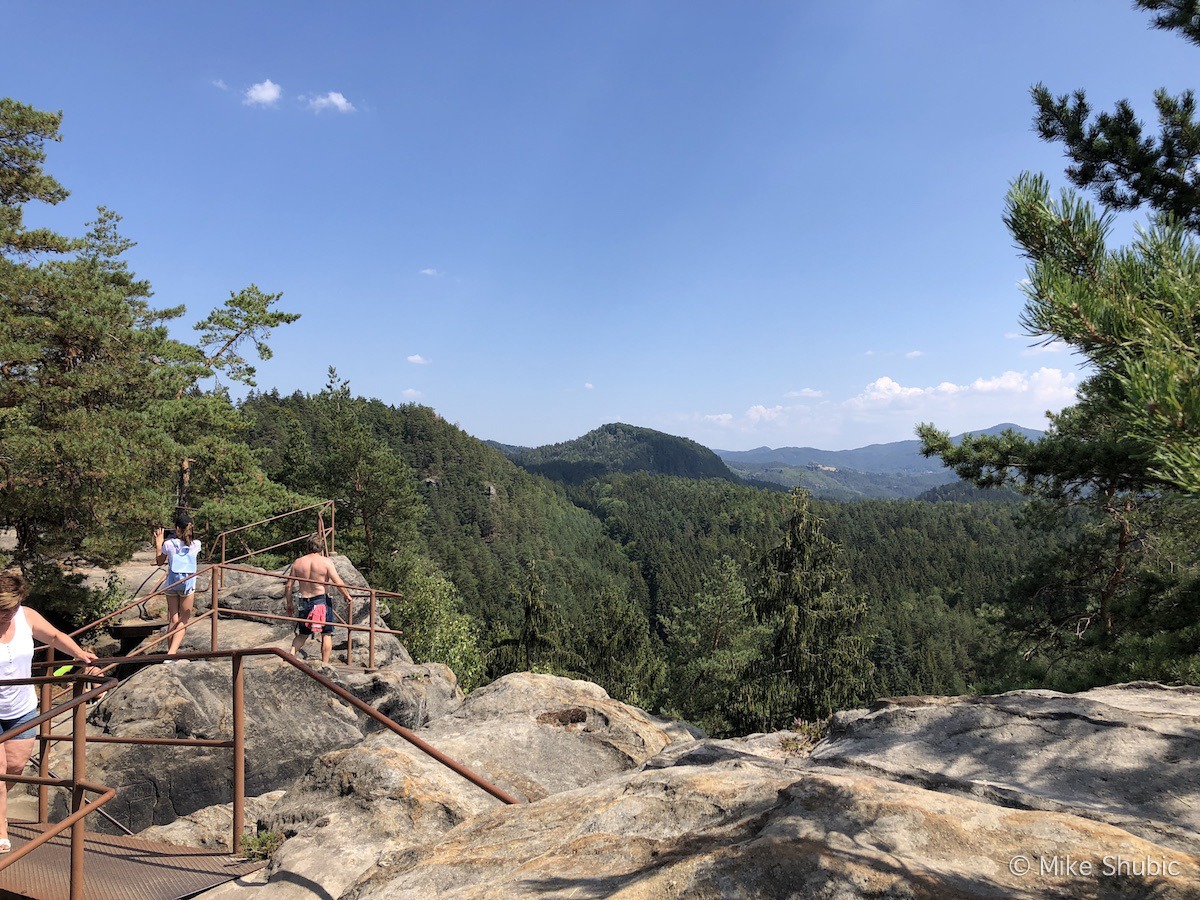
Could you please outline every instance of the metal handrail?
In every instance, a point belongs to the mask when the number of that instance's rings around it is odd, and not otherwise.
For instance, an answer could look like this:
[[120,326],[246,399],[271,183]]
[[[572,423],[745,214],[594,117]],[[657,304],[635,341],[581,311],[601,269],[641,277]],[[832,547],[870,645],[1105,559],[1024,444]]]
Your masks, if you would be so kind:
[[[218,613],[246,618],[256,618],[281,621],[302,622],[306,620],[267,613],[219,607],[219,594],[224,572],[240,572],[278,580],[318,585],[339,590],[343,587],[352,594],[367,595],[369,606],[368,625],[353,625],[354,605],[350,602],[346,621],[337,620],[333,625],[347,630],[346,664],[352,665],[353,633],[364,631],[368,632],[368,668],[375,668],[375,635],[379,633],[402,635],[402,631],[376,625],[379,598],[392,599],[404,599],[402,594],[366,586],[331,585],[326,582],[282,573],[267,572],[249,567],[230,564],[214,563],[199,569],[193,577],[209,576],[210,609],[192,617],[184,628],[207,619],[211,621],[211,649],[215,651],[218,645],[219,619]],[[71,632],[70,636],[74,638],[115,619],[123,613],[154,598],[166,596],[166,590],[161,588],[143,597],[136,598],[114,611]],[[167,631],[129,656],[140,655],[168,639],[175,631]]]
[[[72,791],[72,812],[60,822],[52,826],[0,861],[0,870],[7,868],[43,844],[71,828],[71,861],[70,900],[83,900],[83,859],[86,830],[85,817],[116,797],[116,790],[86,781],[86,738],[85,715],[87,702],[119,684],[117,679],[82,674],[56,677],[42,677],[7,680],[8,684],[28,684],[47,685],[64,681],[72,682],[74,696],[68,701],[43,712],[26,723],[15,726],[0,734],[0,745],[37,724],[45,734],[53,719],[69,710],[72,714],[72,770],[70,779],[63,779],[0,773],[0,780],[39,784],[42,791],[47,786],[69,787]],[[85,791],[100,795],[90,802],[85,800]],[[99,686],[83,691],[84,685],[97,682]]]
[[[304,540],[303,536],[268,547],[252,551],[229,560],[226,555],[228,537],[240,532],[285,518],[318,509],[318,520],[323,537],[326,533],[330,539],[330,550],[333,551],[336,511],[336,500],[329,499],[313,505],[283,513],[222,532],[214,539],[211,552],[215,552],[218,546],[221,548],[221,564],[238,561],[274,549]],[[331,524],[329,529],[325,529],[322,514],[327,508],[330,512]]]
[[[71,740],[73,748],[72,779],[0,774],[0,780],[39,784],[43,790],[48,787],[71,787],[74,795],[72,815],[0,862],[0,871],[47,840],[78,824],[78,829],[72,833],[72,898],[76,897],[75,843],[77,833],[80,857],[78,885],[82,885],[83,818],[116,796],[113,789],[84,782],[78,773],[87,773],[84,752],[87,743],[114,743],[144,745],[225,748],[233,750],[232,853],[241,853],[245,820],[245,736],[244,660],[254,656],[275,656],[452,771],[505,804],[520,804],[520,800],[440,751],[409,730],[287,652],[277,648],[256,648],[243,650],[201,651],[171,655],[156,655],[152,662],[180,659],[197,660],[230,659],[233,667],[231,688],[233,697],[232,739],[164,738],[123,738],[111,735],[87,735],[83,716],[86,702],[119,684],[113,677],[74,675],[15,680],[11,683],[50,684],[71,679],[76,686],[76,696],[70,701],[51,708],[30,721],[0,735],[0,744],[35,724],[48,723],[68,710],[74,710],[71,735],[55,734],[43,727],[42,742]],[[107,669],[132,661],[147,661],[146,655],[96,659]],[[102,797],[83,807],[82,790],[102,793]],[[84,682],[99,682],[99,686],[83,693],[79,688]],[[48,817],[44,805],[39,803],[39,819],[45,825]]]

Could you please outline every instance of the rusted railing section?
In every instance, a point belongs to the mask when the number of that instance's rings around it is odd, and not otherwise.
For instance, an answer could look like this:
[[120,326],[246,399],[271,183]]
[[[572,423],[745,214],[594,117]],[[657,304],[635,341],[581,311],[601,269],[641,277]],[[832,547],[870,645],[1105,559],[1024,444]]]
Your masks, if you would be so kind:
[[[320,586],[330,590],[340,590],[337,586],[314,580],[235,565],[215,564],[198,569],[195,578],[209,577],[210,609],[192,617],[184,628],[189,628],[208,619],[210,623],[210,650],[219,649],[219,616],[229,616],[296,623],[302,623],[304,619],[257,611],[240,610],[220,605],[221,573],[228,571],[244,573],[285,582],[289,579],[295,582]],[[346,665],[351,665],[354,646],[353,635],[357,632],[367,632],[367,668],[375,668],[376,634],[400,636],[403,632],[377,624],[380,598],[402,600],[403,595],[370,587],[346,585],[346,589],[351,595],[346,621],[337,618],[332,624],[336,627],[347,629]],[[114,611],[71,632],[71,636],[76,638],[113,621],[127,611],[152,599],[165,596],[165,590],[160,589],[143,597],[137,598]],[[360,597],[366,595],[368,606],[367,625],[353,624],[355,608],[354,598],[356,594]],[[167,641],[173,632],[169,631],[156,637],[130,656],[138,656]]]
[[[326,539],[327,552],[335,553],[336,505],[335,500],[325,500],[320,503],[274,516],[234,528],[217,535],[213,542],[212,552],[214,556],[219,549],[220,563],[224,564],[242,561],[258,554],[267,552],[304,541],[308,534],[266,547],[248,551],[238,556],[228,557],[228,544],[234,536],[253,528],[316,510],[319,534]],[[330,524],[326,529],[324,517],[329,512]]]
[[[323,581],[276,573],[264,573],[258,570],[232,565],[213,566],[222,572],[227,571],[241,572],[280,580],[300,583],[324,588],[327,593],[340,592],[342,586],[351,595],[345,621],[338,618],[333,626],[347,629],[346,664],[351,666],[355,633],[366,631],[368,641],[367,668],[375,668],[376,635],[380,633],[400,636],[403,632],[376,625],[380,598],[402,600],[404,595],[369,587],[332,585]],[[262,612],[220,608],[220,612],[225,615],[300,623],[303,619]],[[367,625],[353,625],[355,608],[354,596],[367,594],[368,606]],[[211,611],[219,608],[219,587],[224,578],[209,578],[212,589]],[[211,650],[217,650],[217,627],[214,623]]]
[[[256,648],[245,650],[205,651],[153,657],[155,663],[171,659],[205,660],[230,659],[232,664],[232,738],[224,740],[185,738],[126,738],[114,735],[86,735],[83,714],[83,703],[116,685],[115,679],[90,679],[102,682],[101,686],[76,697],[70,703],[55,707],[39,716],[36,722],[48,722],[70,708],[75,710],[71,735],[42,732],[43,746],[55,741],[72,740],[77,767],[70,780],[49,778],[45,776],[0,776],[46,786],[73,787],[73,814],[79,808],[81,779],[75,772],[86,772],[82,754],[85,743],[98,743],[225,748],[233,750],[233,799],[232,846],[234,855],[241,852],[245,822],[245,770],[246,704],[244,692],[245,659],[260,655],[277,657],[441,764],[505,804],[517,804],[521,801],[431,745],[328,678],[279,648]],[[104,658],[96,662],[106,668],[132,661],[147,661],[146,655]],[[48,807],[39,800],[39,821],[47,823]],[[0,869],[29,851],[27,847],[0,863]],[[59,678],[26,679],[30,683],[55,682]],[[106,791],[102,786],[84,785],[87,790]],[[60,833],[67,826],[55,826],[54,834]],[[47,750],[43,749],[43,759],[48,758]],[[96,801],[86,811],[100,805]],[[38,845],[47,838],[36,839]],[[0,741],[12,733],[6,732]]]
[[[16,726],[0,734],[0,745],[36,724],[44,736],[49,730],[53,719],[70,711],[72,734],[61,739],[72,741],[72,769],[70,778],[62,779],[39,776],[0,774],[2,781],[39,784],[39,794],[52,786],[71,789],[71,812],[65,818],[0,860],[0,870],[8,867],[69,828],[71,832],[70,900],[82,900],[84,884],[83,866],[86,830],[85,817],[111,800],[116,794],[115,790],[86,781],[86,703],[118,684],[117,679],[83,675],[57,677],[43,677],[7,680],[8,684],[26,684],[45,685],[66,682],[73,684],[73,695],[71,699],[39,714],[28,723]],[[93,800],[86,803],[86,792],[99,795]],[[84,689],[89,684],[94,685],[91,689]]]
[[[0,734],[0,744],[35,725],[39,727],[40,767],[38,776],[0,774],[0,781],[38,784],[39,823],[49,825],[48,791],[52,786],[72,790],[71,813],[11,854],[0,857],[0,870],[4,869],[71,827],[71,900],[82,900],[85,816],[100,809],[116,795],[114,789],[86,782],[86,743],[110,743],[227,748],[233,750],[233,852],[241,853],[245,813],[245,733],[244,661],[247,656],[275,655],[443,765],[506,804],[522,802],[479,776],[290,654],[277,648],[218,651],[218,635],[220,614],[301,623],[300,618],[220,607],[219,596],[224,571],[236,571],[337,589],[337,585],[232,565],[242,559],[304,540],[300,537],[227,560],[228,537],[246,529],[317,509],[318,529],[332,553],[335,530],[335,503],[331,500],[249,524],[219,535],[222,562],[200,569],[195,577],[209,576],[211,596],[210,608],[184,625],[183,629],[209,618],[211,625],[211,651],[175,654],[171,659],[232,659],[233,734],[230,740],[150,738],[123,738],[111,735],[86,735],[86,703],[118,685],[116,678],[79,674],[10,680],[10,684],[40,684],[42,713],[30,722]],[[337,621],[334,626],[347,629],[346,663],[351,664],[354,631],[368,631],[368,666],[374,669],[376,633],[399,635],[403,633],[376,625],[379,598],[402,599],[402,595],[369,587],[345,586],[351,595],[346,622]],[[174,632],[166,632],[127,656],[97,659],[104,673],[125,662],[163,662],[169,657],[147,654],[149,649],[169,639]],[[55,741],[72,740],[72,770],[70,779],[56,778],[49,773],[49,749]],[[120,608],[70,633],[75,638],[114,620],[129,610],[166,593],[161,587],[145,596],[135,597]],[[355,625],[353,596],[365,592],[369,595],[368,625]],[[53,732],[53,719],[71,712],[71,735]],[[53,684],[72,684],[74,697],[67,701],[52,697]],[[34,665],[54,669],[54,648],[46,648],[47,660]],[[92,802],[85,802],[86,791],[98,795]],[[328,529],[323,521],[326,510],[331,518]],[[97,685],[84,691],[86,684]]]

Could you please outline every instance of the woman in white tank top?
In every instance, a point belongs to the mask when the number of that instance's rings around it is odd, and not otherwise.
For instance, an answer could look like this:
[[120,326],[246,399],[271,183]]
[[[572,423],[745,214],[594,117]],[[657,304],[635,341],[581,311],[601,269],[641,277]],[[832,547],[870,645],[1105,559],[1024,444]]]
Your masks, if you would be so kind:
[[[80,647],[72,638],[58,630],[35,611],[21,605],[27,594],[27,583],[17,571],[0,574],[0,732],[14,729],[38,715],[38,696],[34,685],[7,684],[9,679],[31,678],[35,639],[52,645],[83,663],[90,663],[96,659],[94,654]],[[32,727],[0,745],[0,753],[6,774],[20,774],[28,762],[33,750],[36,732]],[[0,853],[6,853],[12,850],[7,827],[7,792],[14,782],[7,782],[0,792]]]

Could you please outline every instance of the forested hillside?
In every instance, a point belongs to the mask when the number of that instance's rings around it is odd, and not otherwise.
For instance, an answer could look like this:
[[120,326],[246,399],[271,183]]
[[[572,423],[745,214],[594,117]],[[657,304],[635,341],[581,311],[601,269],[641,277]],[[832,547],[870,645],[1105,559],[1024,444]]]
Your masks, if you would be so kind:
[[[903,501],[796,506],[795,497],[721,479],[619,472],[565,487],[520,469],[498,451],[447,423],[426,406],[391,406],[355,397],[335,378],[321,395],[257,394],[241,405],[251,425],[249,436],[269,476],[296,491],[321,489],[346,501],[339,505],[339,532],[352,552],[358,552],[374,583],[405,592],[427,613],[430,576],[451,588],[454,612],[469,617],[485,675],[528,666],[592,678],[617,695],[656,709],[674,710],[719,732],[769,726],[777,700],[756,689],[779,636],[763,598],[768,595],[767,558],[786,547],[789,530],[808,529],[804,546],[789,549],[811,583],[828,585],[808,602],[825,603],[850,631],[815,632],[806,639],[808,661],[861,642],[861,659],[844,661],[861,681],[837,702],[863,701],[881,693],[964,692],[1003,677],[994,611],[1028,551],[1011,504]],[[363,519],[383,500],[370,492],[406,497],[392,511],[411,520],[410,529],[391,534],[404,545],[382,561],[370,556]],[[365,443],[374,449],[349,460],[346,447]],[[420,631],[421,625],[397,611],[397,624]],[[366,460],[374,483],[356,465]],[[813,547],[826,547],[819,559],[810,558]]]
[[574,440],[536,448],[519,448],[499,445],[508,457],[527,470],[567,484],[580,484],[589,479],[616,473],[642,472],[691,478],[715,478],[733,481],[738,480],[715,453],[691,440],[636,426],[615,423],[600,427]]
[[[402,513],[412,518],[418,545],[452,581],[463,600],[465,610],[491,626],[513,627],[520,621],[515,588],[526,576],[529,562],[534,561],[543,587],[563,614],[575,620],[594,606],[602,592],[612,591],[644,601],[645,591],[637,574],[594,517],[570,503],[562,489],[513,465],[499,452],[448,423],[429,408],[412,404],[395,407],[345,394],[339,401],[353,407],[353,418],[377,443],[376,452],[388,457],[415,496]],[[242,408],[251,422],[250,441],[263,456],[265,470],[275,481],[312,491],[312,469],[324,473],[330,496],[345,496],[355,474],[354,466],[345,466],[340,484],[333,466],[346,438],[328,426],[327,408],[337,401],[336,388],[318,396],[259,394],[248,398]],[[401,486],[367,485],[382,494]],[[298,466],[293,459],[299,453],[310,460]]]
[[[839,501],[915,498],[936,487],[956,481],[955,473],[927,460],[921,453],[921,441],[907,440],[867,446],[849,450],[831,451],[808,447],[758,448],[747,451],[716,450],[717,454],[735,474],[755,484],[777,485],[787,489],[801,486],[816,498]],[[1011,424],[1002,424],[978,431],[980,435],[998,435],[1008,431],[1036,440],[1043,432]],[[951,440],[956,446],[966,435],[959,435]]]

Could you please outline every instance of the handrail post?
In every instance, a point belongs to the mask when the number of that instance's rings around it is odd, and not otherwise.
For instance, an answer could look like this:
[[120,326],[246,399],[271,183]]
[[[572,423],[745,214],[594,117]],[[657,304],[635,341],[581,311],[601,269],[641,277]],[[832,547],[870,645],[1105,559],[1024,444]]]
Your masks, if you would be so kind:
[[[53,721],[47,720],[39,725],[39,777],[44,778],[49,777],[49,754],[52,744],[50,737]],[[38,788],[38,823],[47,824],[49,820],[49,786],[41,783]],[[52,696],[52,684],[45,683],[40,686],[40,703],[39,712],[44,713],[49,711],[53,705]],[[47,672],[52,673],[54,669],[55,647],[51,644],[46,647],[46,656],[48,664]]]
[[223,570],[212,567],[210,571],[210,592],[211,632],[211,651],[218,651],[218,613],[219,591],[219,575]]
[[[346,665],[352,665],[352,652],[354,632],[354,628],[347,628]],[[347,618],[348,624],[354,625],[354,596],[352,591],[351,595],[347,602],[348,607]]]
[[245,755],[244,658],[241,653],[235,653],[232,658],[233,752],[233,763],[232,854],[239,855],[242,849],[244,823],[245,779]]
[[330,531],[329,535],[330,547],[330,551],[331,555],[336,553],[335,541],[336,537],[336,502],[331,499],[329,503],[330,511]]
[[[86,704],[80,703],[74,707],[72,715],[72,778],[73,782],[71,812],[76,813],[84,803],[84,789],[81,784],[86,778]],[[71,843],[71,865],[70,896],[71,900],[83,900],[84,873],[83,875],[86,826],[86,819],[82,817],[72,826]],[[77,700],[83,692],[84,684],[83,680],[75,680],[73,694]]]
[[368,668],[375,669],[375,649],[376,627],[377,596],[376,589],[370,589],[369,612],[368,663]]

